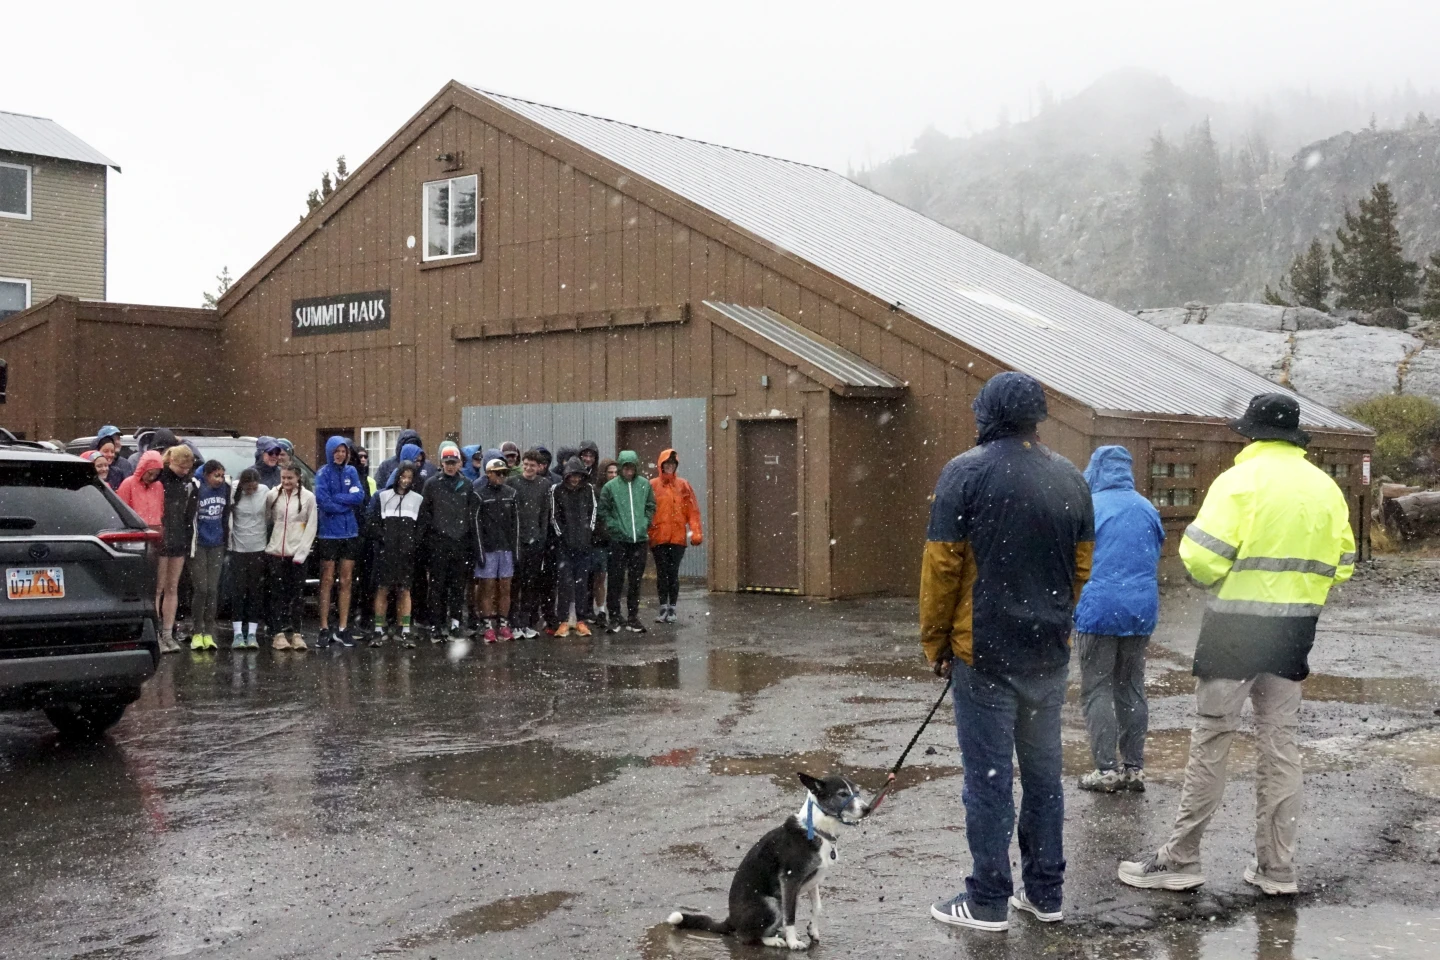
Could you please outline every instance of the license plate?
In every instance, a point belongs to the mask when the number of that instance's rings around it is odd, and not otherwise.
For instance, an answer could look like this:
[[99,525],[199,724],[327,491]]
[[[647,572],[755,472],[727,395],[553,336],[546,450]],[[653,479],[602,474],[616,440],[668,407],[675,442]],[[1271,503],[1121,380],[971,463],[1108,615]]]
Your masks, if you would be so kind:
[[35,599],[56,599],[65,597],[65,590],[63,568],[33,567],[24,568],[7,568],[7,588],[8,598],[12,600]]

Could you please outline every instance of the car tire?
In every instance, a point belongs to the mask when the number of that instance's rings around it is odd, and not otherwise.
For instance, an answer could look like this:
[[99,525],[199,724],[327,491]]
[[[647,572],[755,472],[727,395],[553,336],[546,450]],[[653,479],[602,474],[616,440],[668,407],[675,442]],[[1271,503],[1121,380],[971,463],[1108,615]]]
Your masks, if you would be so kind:
[[108,729],[121,719],[129,702],[112,700],[97,700],[69,703],[45,708],[44,712],[63,740],[79,742],[96,740],[103,736]]

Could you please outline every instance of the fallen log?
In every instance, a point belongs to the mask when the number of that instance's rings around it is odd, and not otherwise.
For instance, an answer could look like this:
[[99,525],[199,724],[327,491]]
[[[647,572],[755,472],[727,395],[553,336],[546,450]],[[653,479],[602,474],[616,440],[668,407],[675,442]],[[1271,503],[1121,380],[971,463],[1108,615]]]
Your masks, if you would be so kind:
[[1388,532],[1402,541],[1440,533],[1440,491],[1424,491],[1384,500],[1382,507],[1382,517]]

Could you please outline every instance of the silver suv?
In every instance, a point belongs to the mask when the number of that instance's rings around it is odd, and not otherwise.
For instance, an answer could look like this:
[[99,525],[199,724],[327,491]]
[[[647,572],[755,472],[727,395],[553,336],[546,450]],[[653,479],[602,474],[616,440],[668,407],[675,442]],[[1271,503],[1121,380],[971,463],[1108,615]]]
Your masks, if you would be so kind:
[[42,709],[64,738],[95,738],[119,720],[160,660],[154,612],[155,566],[152,555],[159,538],[97,478],[92,463],[11,437],[0,430],[0,569],[5,576],[6,594],[0,601],[0,710]]

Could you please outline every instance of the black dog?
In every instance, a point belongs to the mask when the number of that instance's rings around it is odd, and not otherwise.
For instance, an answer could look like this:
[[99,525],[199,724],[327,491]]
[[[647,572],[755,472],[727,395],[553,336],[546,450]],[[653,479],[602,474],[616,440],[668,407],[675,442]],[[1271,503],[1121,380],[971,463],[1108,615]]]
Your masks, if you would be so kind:
[[870,810],[858,787],[847,778],[831,775],[821,780],[802,773],[796,774],[809,792],[801,810],[761,838],[746,854],[736,872],[729,893],[729,916],[722,922],[703,914],[672,912],[667,921],[676,928],[735,935],[745,942],[799,950],[809,946],[796,935],[796,912],[799,899],[807,894],[812,902],[808,934],[812,942],[819,939],[818,919],[821,912],[820,885],[825,869],[836,860],[835,838],[841,825],[856,825]]

